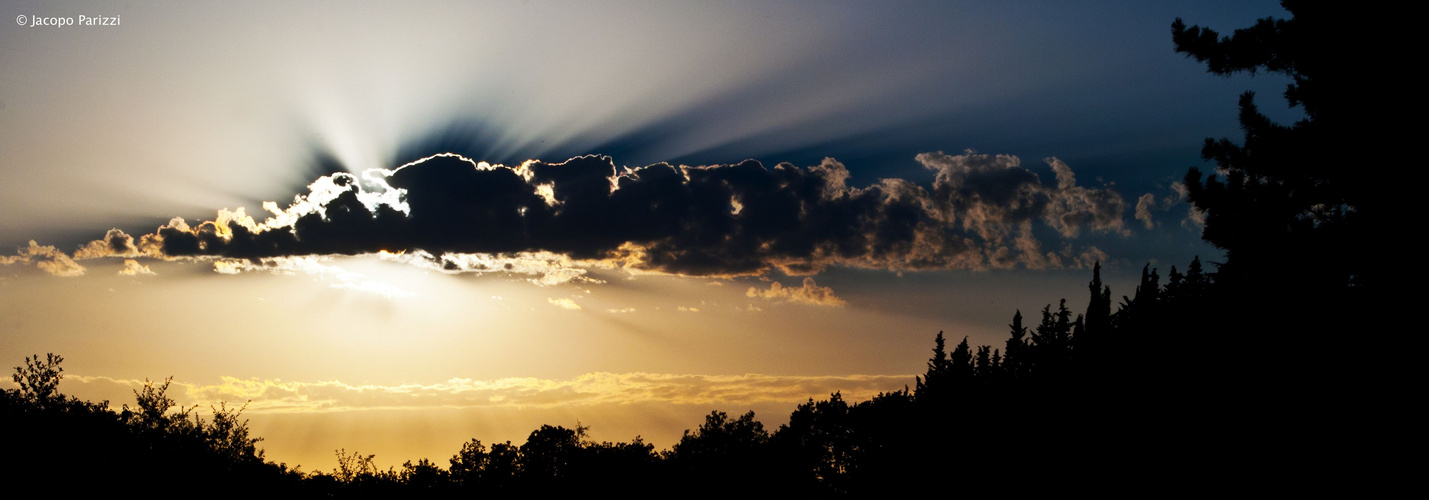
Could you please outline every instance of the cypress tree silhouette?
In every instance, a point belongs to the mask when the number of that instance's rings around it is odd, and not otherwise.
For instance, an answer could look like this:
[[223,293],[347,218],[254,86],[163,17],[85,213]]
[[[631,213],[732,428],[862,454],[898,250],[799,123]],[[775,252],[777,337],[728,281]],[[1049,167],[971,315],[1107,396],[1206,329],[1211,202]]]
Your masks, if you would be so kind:
[[953,376],[953,364],[950,360],[945,350],[945,341],[942,330],[935,336],[934,356],[927,362],[927,372],[921,377],[915,376],[915,398],[925,403],[939,403],[944,400]]
[[949,357],[951,373],[951,381],[954,389],[964,389],[969,386],[973,379],[974,375],[973,355],[966,336],[957,346]]
[[1108,360],[1105,354],[1110,333],[1111,299],[1110,287],[1103,285],[1100,274],[1101,267],[1098,261],[1093,267],[1093,277],[1088,286],[1090,291],[1090,300],[1086,311],[1084,327],[1075,337],[1077,342],[1078,356],[1090,364],[1100,366]]
[[990,349],[990,346],[984,345],[978,347],[976,356],[974,362],[974,378],[982,383],[986,383],[991,381],[996,369]]
[[1004,372],[1009,380],[1017,380],[1026,379],[1030,373],[1031,361],[1027,353],[1028,347],[1026,338],[1029,331],[1022,323],[1022,317],[1020,310],[1016,310],[1012,322],[1009,326],[1010,330],[1010,336],[1005,345],[1005,354],[1002,364]]

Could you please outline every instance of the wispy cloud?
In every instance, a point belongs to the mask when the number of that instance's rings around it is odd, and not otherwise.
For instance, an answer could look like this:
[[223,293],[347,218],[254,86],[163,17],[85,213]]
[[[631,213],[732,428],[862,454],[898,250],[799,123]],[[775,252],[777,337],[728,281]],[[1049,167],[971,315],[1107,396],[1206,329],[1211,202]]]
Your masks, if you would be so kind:
[[1170,193],[1163,193],[1160,197],[1153,193],[1146,193],[1139,197],[1135,209],[1135,218],[1143,224],[1148,230],[1160,225],[1155,221],[1156,213],[1169,211],[1178,205],[1184,203],[1187,207],[1186,215],[1180,220],[1180,225],[1185,227],[1200,226],[1204,225],[1204,214],[1192,204],[1187,203],[1189,192],[1186,186],[1183,182],[1178,181],[1171,184],[1169,188]]
[[561,308],[571,310],[580,310],[583,308],[570,298],[548,298],[546,302]]

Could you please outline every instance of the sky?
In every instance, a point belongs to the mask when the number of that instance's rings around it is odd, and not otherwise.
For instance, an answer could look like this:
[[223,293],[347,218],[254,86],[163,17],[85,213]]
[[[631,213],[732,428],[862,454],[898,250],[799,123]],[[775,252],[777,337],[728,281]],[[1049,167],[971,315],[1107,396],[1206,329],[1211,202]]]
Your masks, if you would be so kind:
[[852,401],[905,387],[923,370],[936,334],[1000,347],[1014,310],[1031,315],[1065,297],[1074,311],[1085,307],[1092,265],[1099,262],[1115,296],[1130,294],[1143,266],[1184,268],[1193,256],[1218,261],[1177,183],[1191,166],[1210,169],[1198,152],[1206,137],[1239,137],[1235,103],[1241,92],[1256,91],[1262,111],[1286,123],[1299,117],[1278,98],[1286,82],[1273,75],[1218,77],[1173,50],[1169,26],[1175,18],[1227,32],[1285,12],[1275,2],[678,2],[250,2],[239,6],[186,2],[7,2],[0,31],[0,323],[0,358],[18,366],[28,354],[64,355],[62,392],[121,406],[144,381],[172,378],[171,395],[187,406],[241,405],[269,459],[331,471],[335,448],[376,454],[379,465],[428,458],[443,464],[468,438],[519,443],[539,425],[588,425],[595,440],[643,439],[666,449],[711,410],[755,413],[772,431],[798,403],[838,391]]

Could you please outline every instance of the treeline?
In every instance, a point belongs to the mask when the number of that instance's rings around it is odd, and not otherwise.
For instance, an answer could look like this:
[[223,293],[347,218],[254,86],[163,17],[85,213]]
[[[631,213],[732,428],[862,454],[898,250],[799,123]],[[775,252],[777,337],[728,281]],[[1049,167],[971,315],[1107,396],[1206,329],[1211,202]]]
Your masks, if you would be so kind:
[[93,403],[60,393],[57,387],[62,376],[61,355],[26,357],[25,366],[17,367],[13,379],[20,387],[0,393],[0,422],[4,423],[3,444],[0,448],[0,469],[9,477],[12,490],[22,484],[34,485],[47,495],[71,496],[82,493],[107,493],[135,489],[159,492],[200,492],[225,497],[264,492],[297,491],[304,487],[304,477],[284,465],[267,462],[257,444],[260,438],[250,436],[246,420],[239,420],[243,407],[216,406],[207,421],[195,412],[196,407],[180,407],[166,394],[170,381],[159,384],[151,381],[135,392],[136,406],[123,405],[118,412],[110,408],[108,401]]
[[1206,332],[1203,318],[1217,287],[1196,259],[1183,274],[1173,267],[1163,285],[1157,271],[1146,267],[1134,294],[1122,296],[1114,311],[1111,290],[1101,282],[1099,265],[1092,273],[1087,310],[1073,314],[1065,301],[1043,308],[1035,324],[1015,312],[1004,344],[972,347],[964,337],[950,351],[940,331],[924,374],[909,387],[860,402],[845,401],[839,393],[800,405],[780,428],[768,431],[752,412],[736,417],[715,411],[668,450],[658,451],[638,437],[628,442],[594,442],[582,427],[541,426],[523,444],[468,442],[444,463],[425,459],[382,470],[373,465],[375,456],[336,450],[337,466],[330,472],[303,473],[265,460],[238,409],[220,405],[206,421],[190,407],[178,407],[166,394],[169,383],[150,383],[135,392],[137,406],[111,410],[107,402],[89,403],[58,393],[61,357],[29,358],[13,377],[21,388],[4,392],[0,414],[11,424],[4,469],[30,476],[72,478],[67,486],[90,485],[98,490],[162,473],[154,487],[195,487],[223,496],[262,494],[338,497],[443,497],[556,495],[602,491],[639,495],[718,496],[755,490],[812,496],[857,496],[922,490],[917,478],[953,476],[978,479],[959,486],[964,491],[1035,491],[1072,481],[1106,482],[1130,473],[1144,479],[1174,473],[1172,451],[1195,450],[1216,439],[1213,424],[1172,431],[1212,407],[1203,390],[1223,386],[1191,363],[1201,355],[1191,349]]

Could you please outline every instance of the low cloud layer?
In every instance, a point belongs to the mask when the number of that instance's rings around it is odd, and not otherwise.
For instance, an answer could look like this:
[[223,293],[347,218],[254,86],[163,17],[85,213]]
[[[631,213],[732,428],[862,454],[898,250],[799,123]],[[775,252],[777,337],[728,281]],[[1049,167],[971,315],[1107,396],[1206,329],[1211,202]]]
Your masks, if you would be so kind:
[[[433,384],[359,385],[336,381],[302,382],[224,377],[220,384],[204,385],[174,381],[171,395],[182,405],[216,406],[221,402],[248,402],[247,412],[322,412],[389,409],[471,408],[478,407],[538,408],[606,404],[656,403],[660,404],[741,405],[769,402],[801,402],[811,398],[823,398],[836,391],[853,400],[869,399],[880,392],[903,389],[913,375],[784,376],[752,374],[727,376],[711,375],[634,373],[598,373],[585,374],[569,379],[506,378],[493,380],[453,379]],[[63,390],[71,392],[127,395],[144,384],[140,380],[74,375],[65,377]]]
[[[105,257],[178,259],[203,258],[221,262],[219,270],[256,270],[295,257],[372,254],[448,272],[508,272],[533,274],[542,285],[584,279],[584,266],[601,265],[635,271],[701,276],[759,275],[774,270],[793,275],[810,275],[830,266],[910,270],[1068,267],[1087,265],[1106,256],[1095,247],[1076,247],[1070,240],[1086,232],[1127,234],[1124,199],[1112,188],[1079,186],[1071,168],[1059,160],[1047,159],[1055,179],[1046,183],[1015,156],[967,154],[923,153],[915,159],[936,176],[928,188],[903,179],[885,179],[864,188],[847,186],[848,169],[833,158],[805,168],[783,163],[769,168],[752,159],[734,165],[617,167],[609,157],[584,156],[557,163],[530,161],[513,167],[480,163],[455,155],[437,155],[390,170],[332,174],[318,179],[286,207],[265,202],[269,217],[261,223],[243,210],[221,210],[215,219],[192,225],[177,217],[152,233],[134,236],[116,229],[69,255],[35,244],[4,262],[31,261],[53,274],[74,275],[84,271],[75,260]],[[789,294],[799,288],[764,291]]]

